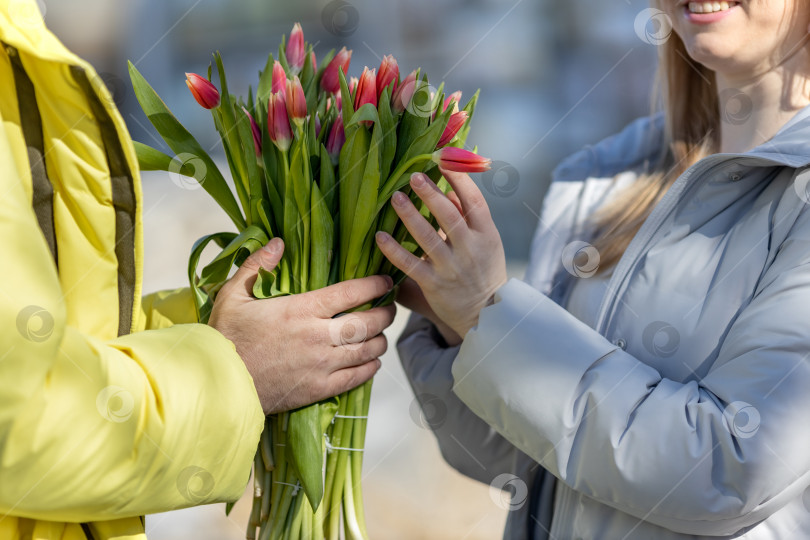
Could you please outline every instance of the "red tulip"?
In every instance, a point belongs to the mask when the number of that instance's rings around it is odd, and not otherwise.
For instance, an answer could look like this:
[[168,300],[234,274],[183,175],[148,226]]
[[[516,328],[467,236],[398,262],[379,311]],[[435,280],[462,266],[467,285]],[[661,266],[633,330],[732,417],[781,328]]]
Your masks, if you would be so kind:
[[339,85],[338,68],[342,68],[344,76],[347,74],[350,63],[352,52],[343,47],[330,62],[325,69],[320,82],[321,88],[325,91],[333,94],[338,92],[340,88]]
[[300,23],[295,23],[291,32],[289,40],[286,47],[286,56],[288,64],[293,70],[297,74],[304,66],[306,52],[305,51],[304,36]]
[[242,109],[249,119],[251,127],[253,141],[255,150],[257,155],[261,155],[261,131],[258,125],[252,116],[246,108],[242,107]]
[[491,165],[491,159],[476,154],[462,148],[452,147],[445,147],[432,153],[432,159],[442,169],[450,171],[467,173],[482,172],[489,170]]
[[272,93],[282,92],[282,94],[285,92],[286,88],[287,79],[285,71],[283,67],[279,61],[274,61],[272,76]]
[[393,55],[387,55],[389,56],[384,56],[377,74],[376,85],[379,98],[383,90],[393,82],[391,92],[392,96],[396,91],[399,80],[399,70],[397,62]]
[[458,110],[462,95],[462,91],[456,91],[447,96],[444,102],[443,106],[442,111],[446,110],[451,103],[453,103],[453,113],[457,112]]
[[185,73],[186,77],[186,83],[196,101],[205,109],[212,109],[218,107],[220,102],[220,95],[216,87],[210,81],[199,75],[192,73]]
[[281,151],[285,151],[289,149],[292,138],[292,133],[288,115],[286,109],[284,96],[283,92],[278,92],[271,95],[268,102],[268,133],[271,139]]
[[337,163],[338,158],[343,145],[345,142],[345,133],[342,118],[339,114],[334,122],[327,137],[326,149],[331,158],[333,163]]
[[306,100],[302,86],[298,77],[294,75],[292,80],[287,81],[286,86],[286,93],[285,97],[287,112],[293,123],[301,127],[307,114],[307,109]]
[[448,144],[456,135],[468,118],[468,113],[465,111],[460,111],[451,115],[449,119],[446,127],[440,139],[437,144],[437,147],[440,148]]
[[391,105],[394,112],[396,114],[403,112],[409,104],[417,88],[416,81],[416,71],[412,71],[401,83],[393,94]]
[[365,104],[370,103],[376,108],[377,104],[377,99],[376,78],[375,74],[376,70],[365,67],[356,88],[354,98],[354,107],[355,111]]

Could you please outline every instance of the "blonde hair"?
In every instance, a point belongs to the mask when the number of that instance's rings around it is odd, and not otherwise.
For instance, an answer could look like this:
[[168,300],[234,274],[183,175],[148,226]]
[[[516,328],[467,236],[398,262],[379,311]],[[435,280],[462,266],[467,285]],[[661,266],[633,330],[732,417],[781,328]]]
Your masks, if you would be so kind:
[[720,113],[714,72],[690,59],[682,40],[673,32],[658,50],[659,60],[653,104],[653,110],[663,107],[665,119],[664,137],[661,154],[651,172],[642,175],[591,216],[590,221],[595,234],[592,243],[600,255],[599,273],[605,272],[616,264],[653,208],[676,179],[690,166],[702,158],[717,151],[718,145]]

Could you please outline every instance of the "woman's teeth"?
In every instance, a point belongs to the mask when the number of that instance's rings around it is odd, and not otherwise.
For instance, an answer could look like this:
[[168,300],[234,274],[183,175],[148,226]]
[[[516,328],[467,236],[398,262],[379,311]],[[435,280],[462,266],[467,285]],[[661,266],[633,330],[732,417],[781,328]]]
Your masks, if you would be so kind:
[[723,1],[719,2],[713,1],[715,2],[689,2],[688,7],[689,11],[693,13],[709,13],[721,11],[725,11],[736,5],[737,2],[731,2]]

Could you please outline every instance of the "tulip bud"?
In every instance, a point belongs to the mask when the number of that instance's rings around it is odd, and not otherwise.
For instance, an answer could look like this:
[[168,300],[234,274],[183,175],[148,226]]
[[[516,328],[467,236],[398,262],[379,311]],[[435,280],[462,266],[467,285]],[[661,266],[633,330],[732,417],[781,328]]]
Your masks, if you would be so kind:
[[345,76],[347,74],[350,63],[352,52],[343,47],[330,62],[325,69],[320,82],[321,88],[328,93],[336,93],[340,91],[338,71],[341,67]]
[[354,108],[356,112],[364,104],[371,103],[376,109],[377,103],[376,74],[376,70],[365,67],[357,84],[354,96]]
[[393,55],[387,55],[389,56],[384,56],[377,74],[376,85],[379,98],[383,90],[393,82],[391,93],[392,96],[396,91],[399,80],[399,70],[397,62]]
[[345,133],[342,118],[339,114],[334,122],[327,137],[326,149],[334,165],[337,164],[340,152],[345,141]]
[[349,80],[348,89],[349,87],[349,92],[350,94],[354,94],[356,88],[359,81],[360,80],[356,77],[351,77]]
[[322,127],[321,120],[320,121],[320,116],[316,111],[315,116],[315,137],[318,138]]
[[288,150],[291,144],[292,136],[291,128],[286,108],[284,96],[283,92],[278,92],[271,95],[268,102],[268,133],[272,142],[282,151]]
[[446,127],[440,139],[437,144],[437,148],[441,148],[451,142],[468,118],[468,113],[465,111],[460,111],[451,115],[449,119]]
[[206,109],[212,109],[218,107],[220,102],[220,95],[217,89],[211,82],[197,74],[191,73],[186,73],[186,83],[193,96],[200,106]]
[[491,160],[464,149],[455,147],[445,147],[432,153],[432,159],[442,169],[450,171],[467,173],[484,172],[490,169],[491,164]]
[[272,76],[272,93],[282,92],[282,94],[285,92],[286,88],[287,79],[285,71],[283,67],[279,61],[274,61]]
[[443,106],[442,111],[446,110],[451,103],[453,104],[453,113],[458,112],[461,99],[462,95],[462,91],[456,91],[447,96],[444,102]]
[[249,119],[251,128],[253,141],[256,154],[261,156],[261,131],[258,125],[252,116],[246,108],[242,107],[242,109]]
[[303,32],[300,23],[295,23],[291,32],[289,40],[286,46],[286,53],[287,63],[296,74],[303,68],[306,53],[305,48]]
[[314,51],[311,51],[310,56],[311,60],[311,64],[314,72],[317,72],[318,68],[316,57]]
[[416,71],[412,71],[401,83],[393,94],[391,105],[392,105],[392,109],[395,114],[402,113],[409,105],[417,87],[416,82]]
[[287,81],[286,86],[286,93],[285,97],[287,112],[293,123],[301,127],[307,114],[307,109],[306,100],[302,86],[298,77],[294,75],[292,80]]

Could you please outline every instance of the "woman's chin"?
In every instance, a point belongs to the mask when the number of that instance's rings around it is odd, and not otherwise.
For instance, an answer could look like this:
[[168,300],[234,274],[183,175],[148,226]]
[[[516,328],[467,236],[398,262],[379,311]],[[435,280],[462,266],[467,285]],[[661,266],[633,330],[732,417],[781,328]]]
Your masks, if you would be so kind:
[[713,71],[721,73],[728,72],[737,72],[741,67],[742,62],[735,50],[730,47],[728,41],[721,39],[721,36],[714,36],[703,35],[694,37],[690,42],[686,44],[689,55],[692,60],[705,66]]

